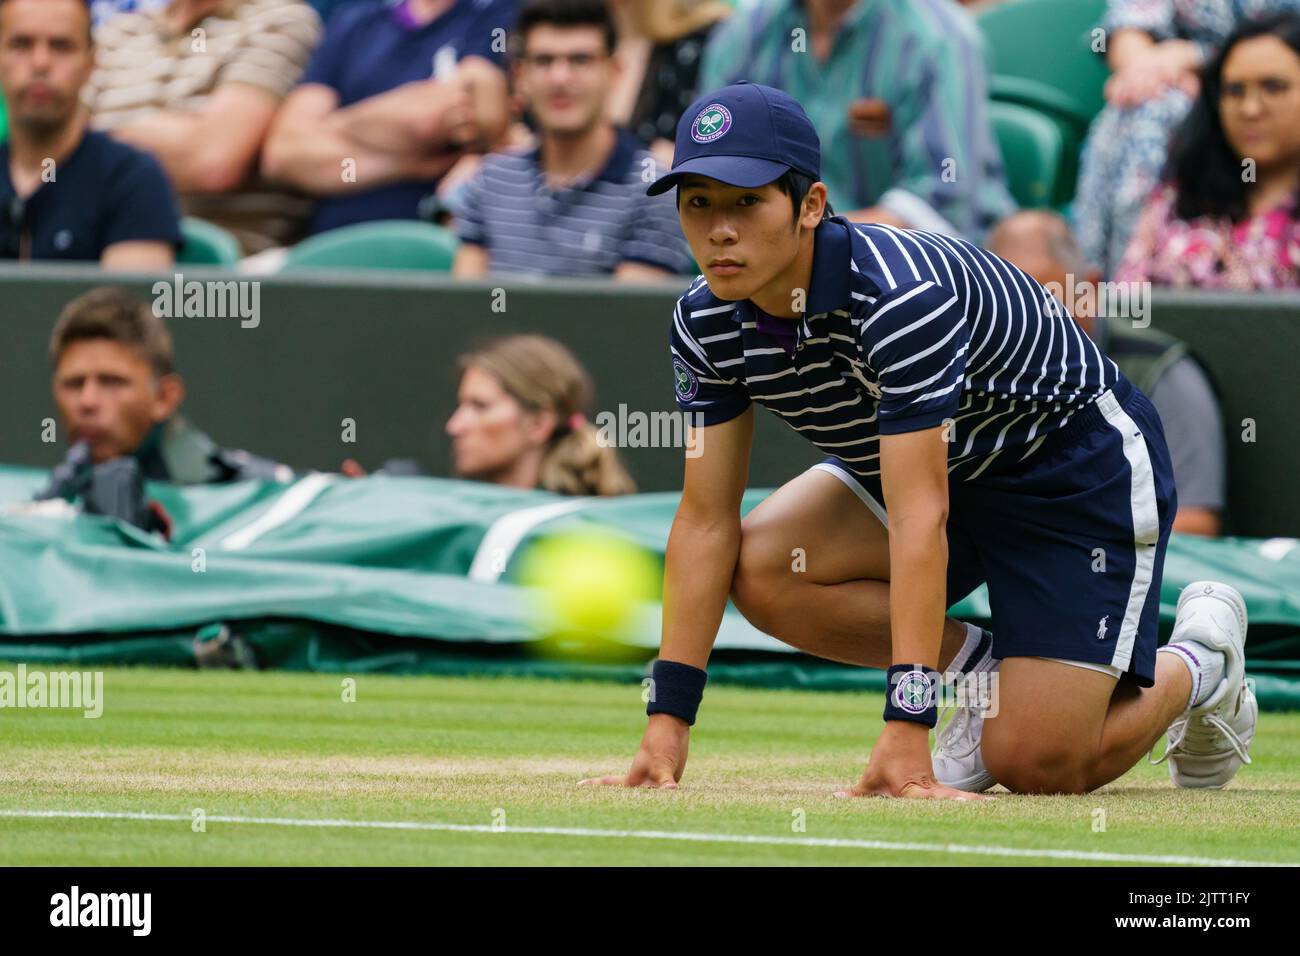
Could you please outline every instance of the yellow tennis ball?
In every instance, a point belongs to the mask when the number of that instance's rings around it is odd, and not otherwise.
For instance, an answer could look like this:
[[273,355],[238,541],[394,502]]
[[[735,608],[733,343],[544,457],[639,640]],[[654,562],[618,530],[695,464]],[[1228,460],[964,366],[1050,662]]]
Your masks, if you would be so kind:
[[618,638],[634,623],[638,607],[643,602],[657,599],[661,589],[661,566],[657,556],[625,538],[604,531],[574,531],[549,535],[536,542],[522,559],[519,576],[520,583],[538,590],[544,614],[543,628],[551,632],[598,638]]

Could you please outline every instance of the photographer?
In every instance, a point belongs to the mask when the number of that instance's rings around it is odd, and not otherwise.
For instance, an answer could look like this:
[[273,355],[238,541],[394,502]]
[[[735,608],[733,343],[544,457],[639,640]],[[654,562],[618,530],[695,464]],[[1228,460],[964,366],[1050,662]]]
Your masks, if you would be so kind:
[[175,370],[172,337],[162,320],[144,302],[122,289],[106,287],[93,290],[70,302],[57,321],[50,344],[54,396],[70,451],[39,498],[80,498],[87,512],[108,514],[151,531],[169,532],[169,523],[157,504],[144,501],[143,484],[145,480],[195,484],[251,479],[288,481],[293,475],[287,467],[240,452],[221,449],[210,438],[177,413],[185,395],[184,383]]

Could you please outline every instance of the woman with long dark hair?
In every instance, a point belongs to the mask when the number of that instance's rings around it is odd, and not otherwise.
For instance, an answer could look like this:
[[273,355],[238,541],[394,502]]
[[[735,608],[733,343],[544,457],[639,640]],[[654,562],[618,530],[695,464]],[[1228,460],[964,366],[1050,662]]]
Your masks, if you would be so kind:
[[1204,75],[1197,101],[1173,137],[1165,179],[1147,201],[1115,278],[1121,281],[1149,281],[1163,286],[1252,290],[1300,288],[1300,14],[1288,13],[1246,23],[1231,35]]
[[1093,122],[1082,150],[1077,194],[1072,207],[1076,234],[1085,256],[1111,278],[1129,242],[1143,204],[1160,179],[1167,158],[1170,133],[1185,119],[1199,92],[1201,70],[1212,62],[1234,31],[1244,23],[1286,11],[1300,12],[1300,0],[1108,0],[1102,26],[1106,32],[1105,57],[1112,74],[1105,86],[1106,106]]

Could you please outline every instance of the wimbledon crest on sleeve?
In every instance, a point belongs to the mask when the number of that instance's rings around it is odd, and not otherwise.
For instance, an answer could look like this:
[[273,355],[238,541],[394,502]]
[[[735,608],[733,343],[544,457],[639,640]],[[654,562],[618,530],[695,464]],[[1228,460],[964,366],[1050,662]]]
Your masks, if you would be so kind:
[[674,358],[673,365],[676,392],[679,398],[684,401],[691,401],[699,391],[699,382],[694,372],[683,363],[680,359]]

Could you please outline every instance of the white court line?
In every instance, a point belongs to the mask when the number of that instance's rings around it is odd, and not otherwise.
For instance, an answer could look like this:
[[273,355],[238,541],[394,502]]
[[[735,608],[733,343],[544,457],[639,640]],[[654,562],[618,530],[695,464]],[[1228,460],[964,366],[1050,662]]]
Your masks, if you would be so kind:
[[[581,828],[474,825],[409,821],[366,821],[331,819],[259,818],[208,814],[204,818],[207,822],[320,828],[375,829],[504,834],[525,834],[570,837],[669,840],[688,842],[817,847],[871,850],[901,850],[965,855],[1169,865],[1241,867],[1292,867],[1300,864],[1173,855],[1152,855],[953,844],[902,842],[834,838],[794,837],[641,830],[614,830]],[[135,812],[0,810],[0,817],[192,822],[191,815]]]

